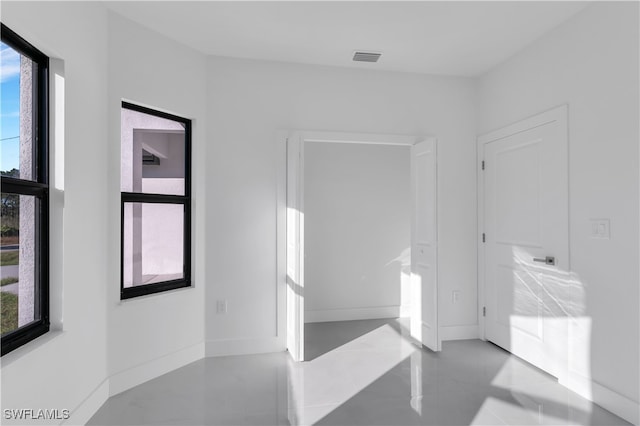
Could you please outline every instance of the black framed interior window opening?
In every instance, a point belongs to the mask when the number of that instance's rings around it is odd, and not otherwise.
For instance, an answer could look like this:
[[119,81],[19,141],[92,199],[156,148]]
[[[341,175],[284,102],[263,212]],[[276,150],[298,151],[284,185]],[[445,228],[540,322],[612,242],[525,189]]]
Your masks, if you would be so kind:
[[1,114],[0,138],[2,143],[0,163],[1,207],[0,230],[0,256],[2,273],[1,298],[1,355],[6,354],[49,331],[49,190],[48,167],[48,80],[49,58],[28,42],[3,24],[0,24],[2,62],[0,63],[2,80],[0,84]]
[[126,102],[122,102],[121,117],[121,299],[126,299],[191,286],[191,120]]

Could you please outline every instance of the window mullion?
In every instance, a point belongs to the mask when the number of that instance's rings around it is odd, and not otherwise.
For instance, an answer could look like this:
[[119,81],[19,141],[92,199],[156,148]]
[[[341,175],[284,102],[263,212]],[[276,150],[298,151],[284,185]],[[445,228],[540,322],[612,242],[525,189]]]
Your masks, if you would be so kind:
[[189,201],[189,197],[183,196],[163,194],[132,193],[130,192],[122,192],[121,195],[122,202],[130,202],[153,203],[181,204],[187,203]]
[[2,177],[0,182],[2,187],[2,192],[13,193],[18,194],[40,196],[45,193],[48,189],[48,185],[36,182],[6,177]]

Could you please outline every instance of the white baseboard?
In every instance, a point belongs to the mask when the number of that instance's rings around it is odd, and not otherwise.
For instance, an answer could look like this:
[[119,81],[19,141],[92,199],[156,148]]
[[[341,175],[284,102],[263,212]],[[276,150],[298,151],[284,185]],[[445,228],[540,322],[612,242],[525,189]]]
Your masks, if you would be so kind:
[[175,352],[150,361],[143,364],[112,375],[109,379],[109,395],[112,396],[167,373],[204,357],[204,343],[199,343]]
[[464,326],[441,326],[439,330],[440,332],[440,339],[443,341],[455,340],[478,339],[479,337],[479,330],[478,325],[466,325]]
[[207,357],[256,354],[265,353],[282,352],[286,350],[286,346],[283,339],[276,337],[268,338],[255,338],[233,339],[225,339],[206,341],[205,356]]
[[109,397],[109,379],[105,379],[74,409],[72,410],[68,419],[64,420],[59,424],[63,425],[85,425],[104,403]]
[[385,306],[373,307],[355,308],[339,309],[317,310],[311,310],[305,311],[305,323],[357,320],[391,318],[396,318],[400,317],[400,305],[397,306]]
[[591,401],[625,420],[635,425],[640,425],[640,404],[613,390],[576,372],[570,372],[566,380],[560,379],[560,383],[564,386],[586,399]]
[[592,388],[593,402],[635,425],[640,425],[640,404],[610,389],[595,381],[592,381]]

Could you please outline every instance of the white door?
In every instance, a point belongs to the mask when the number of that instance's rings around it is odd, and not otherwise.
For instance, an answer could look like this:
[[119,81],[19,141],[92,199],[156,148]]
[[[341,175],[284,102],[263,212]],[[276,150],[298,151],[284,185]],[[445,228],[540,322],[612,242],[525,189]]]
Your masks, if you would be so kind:
[[287,139],[287,151],[286,226],[286,299],[287,349],[295,361],[304,361],[304,264],[303,260],[304,246],[303,180],[301,178],[303,155],[302,156],[303,145],[299,136],[295,135]]
[[437,254],[437,198],[436,139],[430,139],[413,145],[411,153],[413,205],[412,220],[411,245],[411,309],[410,328],[411,336],[433,351],[441,351],[441,345],[438,330]]
[[569,270],[568,245],[568,169],[566,107],[561,107],[492,133],[479,139],[480,148],[484,154],[484,169],[482,173],[484,182],[484,229],[485,335],[487,339],[559,378],[567,356],[567,319],[562,303],[568,289],[561,276]]

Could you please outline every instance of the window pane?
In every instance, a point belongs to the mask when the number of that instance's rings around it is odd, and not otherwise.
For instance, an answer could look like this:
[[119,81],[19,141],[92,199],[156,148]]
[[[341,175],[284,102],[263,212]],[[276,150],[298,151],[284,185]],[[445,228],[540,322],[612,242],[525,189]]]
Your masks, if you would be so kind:
[[1,193],[0,243],[1,277],[1,334],[5,334],[39,319],[38,304],[39,291],[36,285],[36,244],[37,240],[36,229],[36,213],[39,208],[39,200],[32,196]]
[[180,204],[148,203],[124,203],[123,260],[123,282],[124,288],[184,278],[184,205]]
[[37,64],[4,43],[0,43],[0,115],[1,119],[0,130],[1,147],[0,156],[0,175],[36,181],[35,166],[35,148],[33,143],[35,135],[35,95],[37,87]]
[[185,195],[185,129],[183,123],[128,109],[122,107],[121,124],[121,192],[137,192],[158,194],[179,195]]

